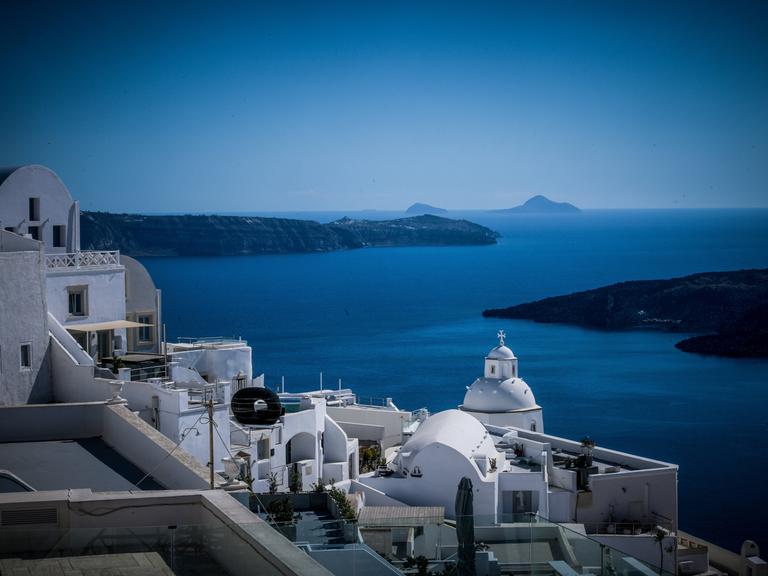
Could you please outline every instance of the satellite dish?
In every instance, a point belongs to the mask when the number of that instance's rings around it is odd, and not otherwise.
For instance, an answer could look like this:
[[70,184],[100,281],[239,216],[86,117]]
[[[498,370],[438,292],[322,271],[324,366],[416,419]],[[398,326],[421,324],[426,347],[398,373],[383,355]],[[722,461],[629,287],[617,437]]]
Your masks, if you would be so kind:
[[283,412],[280,400],[276,393],[266,388],[248,387],[239,390],[232,396],[231,407],[235,418],[240,424],[249,425],[272,425],[279,419]]

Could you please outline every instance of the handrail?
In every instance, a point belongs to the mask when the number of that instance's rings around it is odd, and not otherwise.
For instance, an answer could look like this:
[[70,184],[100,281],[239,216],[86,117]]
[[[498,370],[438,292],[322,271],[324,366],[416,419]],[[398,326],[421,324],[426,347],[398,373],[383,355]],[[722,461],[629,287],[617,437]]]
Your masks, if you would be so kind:
[[80,251],[75,253],[47,254],[45,256],[46,269],[62,269],[103,268],[111,268],[120,266],[120,251]]

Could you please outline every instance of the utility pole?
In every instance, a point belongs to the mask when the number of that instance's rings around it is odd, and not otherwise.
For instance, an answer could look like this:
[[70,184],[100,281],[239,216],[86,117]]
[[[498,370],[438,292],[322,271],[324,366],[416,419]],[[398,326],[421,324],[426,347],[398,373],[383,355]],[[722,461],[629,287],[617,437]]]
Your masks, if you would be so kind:
[[210,473],[210,488],[212,491],[215,487],[214,480],[214,436],[213,438],[214,430],[214,409],[213,411],[214,402],[212,396],[207,404],[209,423],[209,447],[210,453],[209,457]]

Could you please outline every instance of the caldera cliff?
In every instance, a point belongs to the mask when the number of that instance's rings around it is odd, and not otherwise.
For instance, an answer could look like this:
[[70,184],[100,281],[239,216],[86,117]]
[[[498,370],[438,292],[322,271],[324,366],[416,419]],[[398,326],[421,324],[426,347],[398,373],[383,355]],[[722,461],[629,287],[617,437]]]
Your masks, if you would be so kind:
[[132,256],[209,256],[314,252],[322,252],[366,247],[444,245],[479,245],[496,243],[497,233],[485,227],[463,220],[455,220],[428,215],[385,221],[357,220],[346,218],[325,224],[307,220],[276,218],[206,215],[162,215],[115,214],[102,212],[83,212],[81,218],[81,249],[104,250],[120,250]]
[[660,330],[702,334],[680,341],[676,345],[679,349],[689,352],[735,357],[768,357],[768,269],[701,273],[673,279],[623,282],[600,288],[536,301],[500,309],[490,309],[483,312],[486,317],[529,319],[539,322],[568,323],[603,329],[621,329],[650,328]]

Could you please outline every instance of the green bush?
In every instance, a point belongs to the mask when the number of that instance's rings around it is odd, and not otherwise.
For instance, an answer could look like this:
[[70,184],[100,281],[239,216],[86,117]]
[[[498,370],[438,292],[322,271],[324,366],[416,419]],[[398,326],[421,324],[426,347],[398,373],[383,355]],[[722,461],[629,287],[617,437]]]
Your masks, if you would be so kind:
[[272,501],[267,507],[267,511],[273,522],[279,524],[293,523],[297,517],[294,513],[294,504],[287,498]]
[[330,489],[329,494],[336,503],[343,519],[348,520],[356,520],[356,515],[355,511],[347,499],[345,492],[335,487]]

